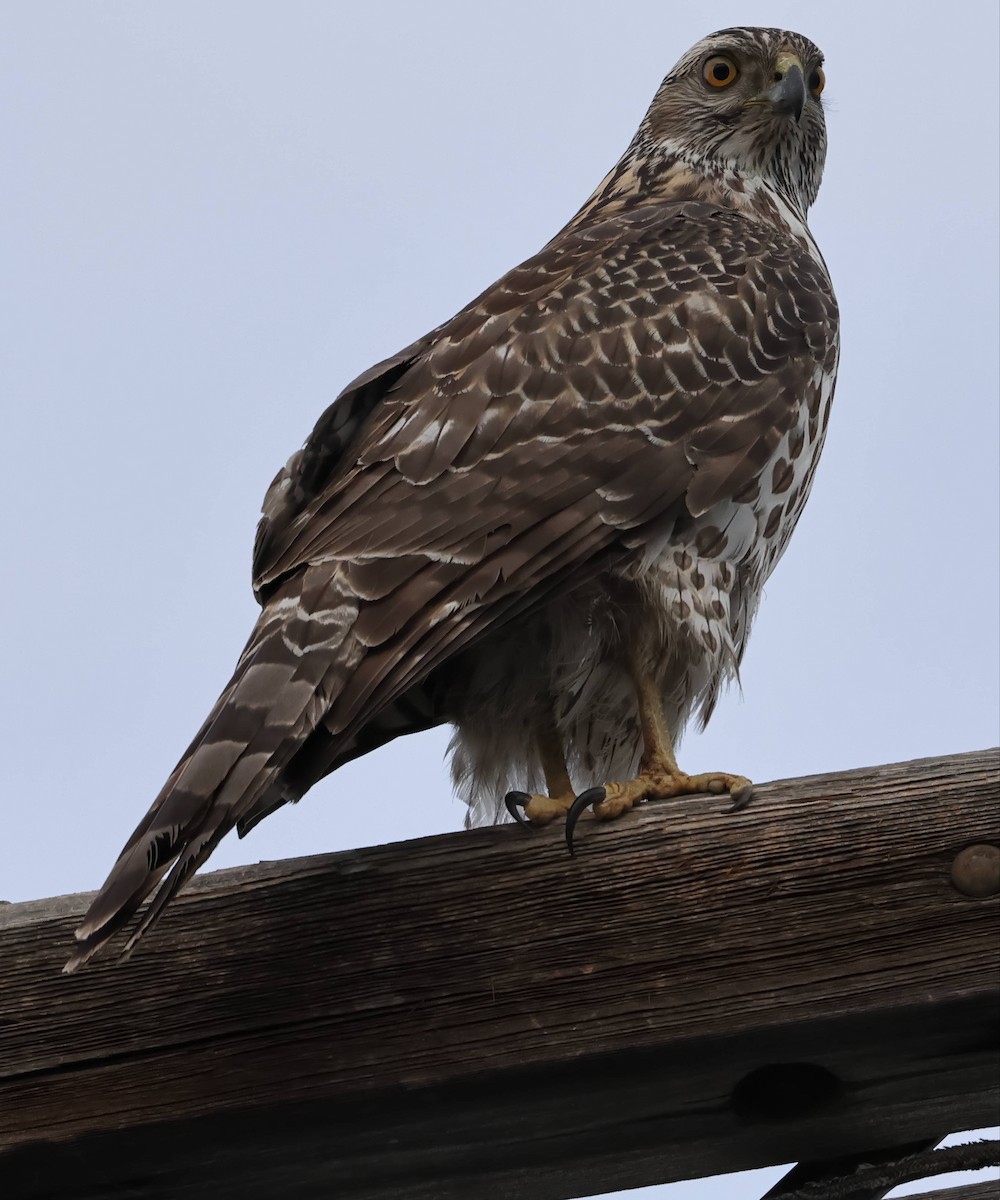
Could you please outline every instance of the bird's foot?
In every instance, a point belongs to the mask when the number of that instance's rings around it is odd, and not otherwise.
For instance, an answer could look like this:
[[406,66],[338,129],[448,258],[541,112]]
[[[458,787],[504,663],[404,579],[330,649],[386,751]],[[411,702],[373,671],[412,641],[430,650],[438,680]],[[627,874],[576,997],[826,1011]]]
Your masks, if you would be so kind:
[[584,810],[590,808],[599,820],[613,819],[639,804],[649,800],[669,799],[676,796],[707,793],[720,795],[728,793],[732,798],[731,812],[738,811],[748,804],[752,796],[752,784],[746,777],[722,772],[714,772],[690,775],[680,771],[651,769],[642,772],[633,779],[622,782],[612,782],[586,790],[576,797],[566,814],[566,840],[570,853],[574,854],[573,835],[577,821]]
[[531,794],[521,791],[511,791],[505,795],[505,804],[507,809],[517,822],[523,825],[544,825],[567,814],[577,799],[572,791],[556,796],[537,794]]

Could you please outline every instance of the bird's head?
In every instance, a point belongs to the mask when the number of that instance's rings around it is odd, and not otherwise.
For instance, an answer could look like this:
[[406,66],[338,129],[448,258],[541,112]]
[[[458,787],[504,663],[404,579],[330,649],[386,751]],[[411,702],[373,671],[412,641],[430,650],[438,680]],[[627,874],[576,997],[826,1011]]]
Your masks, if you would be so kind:
[[826,153],[826,130],[821,95],[825,83],[820,50],[809,40],[798,33],[768,28],[732,28],[715,33],[696,43],[667,75],[652,102],[640,133],[647,150],[679,155],[691,162],[722,166],[749,180],[758,178],[780,189],[804,214],[817,197]]

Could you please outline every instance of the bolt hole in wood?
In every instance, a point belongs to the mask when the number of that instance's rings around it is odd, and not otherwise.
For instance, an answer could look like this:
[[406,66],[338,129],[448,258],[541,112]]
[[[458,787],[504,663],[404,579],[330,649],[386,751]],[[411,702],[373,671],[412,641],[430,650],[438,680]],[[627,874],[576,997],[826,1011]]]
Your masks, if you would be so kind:
[[733,1108],[739,1118],[745,1122],[778,1121],[817,1113],[833,1104],[843,1092],[843,1082],[828,1069],[813,1063],[782,1063],[762,1066],[752,1071],[737,1084],[732,1095]]

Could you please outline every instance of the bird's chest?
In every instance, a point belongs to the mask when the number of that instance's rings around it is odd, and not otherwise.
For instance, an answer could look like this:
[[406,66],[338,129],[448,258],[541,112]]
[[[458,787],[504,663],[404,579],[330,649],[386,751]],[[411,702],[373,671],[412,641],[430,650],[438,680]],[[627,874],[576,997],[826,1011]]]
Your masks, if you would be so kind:
[[784,550],[809,495],[824,440],[833,388],[833,378],[822,377],[796,410],[794,421],[778,440],[773,451],[751,487],[737,498],[729,498],[647,546],[643,561],[634,574],[661,625],[663,647],[686,646],[689,659],[706,659],[712,669],[739,661],[762,588]]
[[799,405],[794,422],[781,438],[766,467],[760,474],[751,504],[754,532],[749,549],[750,564],[762,583],[771,572],[784,551],[809,496],[825,438],[835,382],[834,374],[817,369],[816,379],[805,400]]

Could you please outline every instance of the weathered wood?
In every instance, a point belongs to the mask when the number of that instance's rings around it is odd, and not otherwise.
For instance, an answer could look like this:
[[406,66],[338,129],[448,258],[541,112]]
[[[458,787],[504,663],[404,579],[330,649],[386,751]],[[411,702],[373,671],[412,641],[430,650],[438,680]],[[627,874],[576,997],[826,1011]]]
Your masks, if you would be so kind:
[[[780,1197],[784,1200],[882,1200],[899,1186],[954,1172],[992,1170],[1000,1166],[1000,1142],[990,1139],[969,1142],[935,1149],[930,1145],[919,1143],[915,1146],[890,1148],[871,1157],[867,1152],[857,1156],[852,1161],[833,1164],[834,1170],[804,1171],[797,1183],[794,1177],[799,1168],[794,1168],[778,1186],[768,1191],[762,1200]],[[935,1194],[939,1199],[946,1194],[939,1189]]]
[[950,1188],[942,1188],[909,1196],[907,1200],[1000,1200],[1000,1179],[994,1179],[975,1182]]
[[652,805],[608,825],[580,824],[577,859],[568,859],[559,829],[497,828],[216,873],[194,883],[127,964],[106,955],[74,977],[60,975],[72,928],[89,897],[65,897],[0,909],[0,1175],[4,1200],[65,1196],[254,1200],[258,1197],[565,1197],[896,1144],[997,1122],[999,1101],[1000,898],[974,899],[957,892],[948,873],[956,852],[973,843],[1000,844],[1000,756],[990,751],[770,784],[745,813],[724,816],[720,799],[705,797]]

